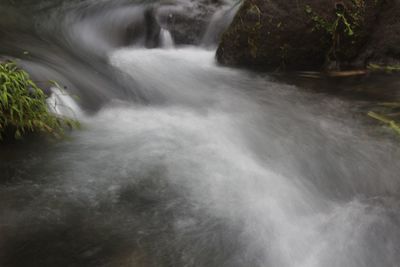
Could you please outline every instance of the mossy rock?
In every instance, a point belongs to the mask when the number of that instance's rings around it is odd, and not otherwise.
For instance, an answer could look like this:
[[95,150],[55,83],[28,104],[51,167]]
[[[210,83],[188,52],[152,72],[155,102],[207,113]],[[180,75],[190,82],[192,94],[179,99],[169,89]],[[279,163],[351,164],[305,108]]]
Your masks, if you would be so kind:
[[358,61],[366,65],[373,64],[391,66],[400,64],[400,1],[396,0],[385,0],[380,12],[376,19],[374,30],[370,32],[369,41],[358,58]]
[[[358,56],[365,47],[380,11],[382,3],[376,0],[350,0],[344,1],[316,0],[245,0],[231,25],[223,36],[217,51],[217,60],[224,65],[239,66],[270,70],[282,69],[291,70],[311,70],[320,69],[328,65],[329,61],[337,61],[343,66],[351,64]],[[338,8],[343,7],[343,12],[339,14]]]

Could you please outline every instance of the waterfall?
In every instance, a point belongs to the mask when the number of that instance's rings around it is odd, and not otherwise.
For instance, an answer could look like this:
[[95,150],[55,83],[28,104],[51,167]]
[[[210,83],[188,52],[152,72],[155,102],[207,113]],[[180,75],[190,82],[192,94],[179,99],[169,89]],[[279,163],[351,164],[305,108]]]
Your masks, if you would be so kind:
[[174,42],[171,33],[167,30],[162,28],[160,32],[160,36],[161,46],[164,48],[173,48],[174,46]]
[[[365,104],[321,93],[316,94],[285,83],[267,74],[219,66],[215,61],[215,46],[220,35],[233,18],[239,6],[236,1],[182,0],[169,1],[111,0],[71,0],[53,9],[49,5],[36,15],[35,32],[5,28],[7,35],[1,36],[0,51],[14,53],[34,80],[46,84],[48,80],[56,80],[67,92],[54,87],[48,101],[49,110],[58,115],[76,118],[83,124],[82,129],[74,131],[70,139],[51,144],[41,140],[19,146],[0,146],[0,267],[100,266],[105,267],[266,267],[395,267],[400,263],[400,153],[398,141],[373,132],[375,128],[359,119],[365,112]],[[192,26],[179,16],[186,13],[208,19],[201,26],[201,46],[181,46],[173,26],[181,18],[179,30],[190,32]],[[339,85],[335,81],[316,84],[320,92]],[[344,92],[348,89],[345,84],[339,83]],[[162,16],[156,11],[164,5]],[[149,39],[155,46],[145,46]],[[357,91],[364,82],[357,81]],[[203,3],[201,11],[195,3]]]
[[217,45],[222,34],[232,21],[235,15],[240,7],[240,3],[239,2],[232,6],[228,5],[223,7],[215,12],[211,19],[209,23],[206,31],[203,37],[202,44],[205,46],[215,46]]

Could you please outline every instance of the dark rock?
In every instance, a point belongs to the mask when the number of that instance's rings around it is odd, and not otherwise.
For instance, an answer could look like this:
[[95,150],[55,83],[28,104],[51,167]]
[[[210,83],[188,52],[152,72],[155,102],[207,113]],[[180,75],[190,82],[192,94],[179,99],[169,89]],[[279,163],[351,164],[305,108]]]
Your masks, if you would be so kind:
[[[366,46],[370,41],[372,31],[379,31],[376,25],[378,17],[387,4],[385,0],[364,0],[356,1],[346,0],[342,1],[332,0],[245,0],[231,25],[223,36],[217,52],[217,58],[220,63],[227,65],[272,70],[282,68],[290,70],[295,69],[305,70],[314,69],[320,69],[329,66],[345,68],[350,67],[360,60],[359,56],[366,50]],[[391,51],[394,55],[399,47],[396,43],[391,48],[387,47],[387,51]],[[398,22],[400,16],[390,16]]]
[[146,32],[145,41],[145,46],[148,48],[154,48],[159,46],[160,42],[160,34],[161,28],[157,21],[156,22],[155,13],[153,9],[147,9],[144,15]]
[[156,11],[154,7],[150,6],[143,11],[143,15],[138,18],[130,24],[127,28],[126,39],[124,42],[125,45],[138,44],[142,44],[148,48],[157,48],[160,44],[160,34],[161,28],[157,20],[156,15]]
[[389,65],[400,64],[400,0],[386,0],[382,6],[382,10],[376,20],[374,29],[371,34],[370,39],[363,52],[358,58],[358,63],[366,65],[370,63],[384,65]]

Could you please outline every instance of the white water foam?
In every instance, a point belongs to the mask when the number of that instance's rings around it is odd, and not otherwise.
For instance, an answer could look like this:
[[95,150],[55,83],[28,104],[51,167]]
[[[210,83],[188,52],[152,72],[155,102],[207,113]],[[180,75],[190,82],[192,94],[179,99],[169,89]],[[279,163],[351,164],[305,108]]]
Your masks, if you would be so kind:
[[78,119],[82,117],[82,111],[79,106],[73,98],[73,97],[66,92],[59,89],[60,88],[52,87],[51,90],[52,94],[51,95],[47,100],[47,104],[51,112],[52,112],[57,115],[65,117]]
[[[313,156],[312,140],[308,141],[309,127],[314,127],[308,110],[301,107],[291,106],[291,111],[284,111],[302,120],[307,118],[307,123],[297,137],[271,114],[265,117],[276,123],[270,123],[271,129],[266,129],[255,123],[262,110],[244,95],[229,86],[218,87],[221,81],[229,77],[232,83],[226,84],[240,86],[240,81],[235,80],[236,71],[215,67],[212,53],[194,49],[170,50],[121,50],[112,55],[111,63],[129,74],[149,92],[153,91],[164,96],[165,102],[175,106],[132,109],[112,109],[104,111],[101,125],[113,119],[112,129],[122,135],[114,141],[125,139],[124,143],[137,143],[140,147],[131,148],[134,154],[126,163],[135,162],[137,170],[145,170],[149,163],[166,166],[165,174],[172,183],[185,188],[190,194],[192,203],[208,210],[213,217],[222,218],[232,223],[240,221],[243,225],[241,234],[244,244],[244,257],[257,258],[261,266],[300,266],[309,267],[332,266],[368,266],[377,261],[394,262],[396,247],[388,248],[387,253],[372,252],[381,249],[369,241],[377,234],[368,230],[373,227],[381,229],[388,224],[380,219],[384,212],[381,207],[354,197],[343,203],[330,200],[322,195],[310,181],[311,174],[303,174],[290,165],[290,155],[302,147],[312,151],[300,153],[311,161],[320,160]],[[274,166],[260,159],[249,147],[249,132],[263,133],[263,143],[258,144],[260,150],[264,146],[273,148],[275,142],[285,144],[277,150],[265,150],[271,157],[276,157],[280,154],[287,155],[279,159],[289,171],[284,175],[274,170]],[[343,135],[343,129],[337,125],[328,126],[331,122],[325,119],[322,136],[341,142],[333,136],[337,134],[347,142],[354,142],[352,137]],[[374,176],[353,175],[344,169],[340,175],[349,175],[348,187],[361,177],[365,186]],[[294,142],[287,148],[284,135],[288,135]],[[329,173],[321,172],[319,179],[326,180]],[[252,78],[241,75],[240,80],[245,83]],[[295,143],[296,137],[310,144]],[[212,75],[219,75],[220,81],[211,80]],[[391,239],[389,246],[397,246],[396,241]],[[272,134],[274,130],[283,131],[278,135]],[[394,224],[389,229],[399,229]]]

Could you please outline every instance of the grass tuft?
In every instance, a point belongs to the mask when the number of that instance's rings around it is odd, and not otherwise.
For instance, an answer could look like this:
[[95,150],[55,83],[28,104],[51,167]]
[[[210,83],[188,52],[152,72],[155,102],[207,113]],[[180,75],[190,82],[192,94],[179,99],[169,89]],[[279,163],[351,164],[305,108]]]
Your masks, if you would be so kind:
[[30,133],[44,133],[56,138],[60,138],[64,136],[65,129],[79,127],[79,123],[74,119],[59,116],[50,112],[48,109],[46,101],[47,96],[43,92],[31,79],[27,72],[17,67],[15,63],[11,62],[0,63],[0,140],[3,140],[6,136],[11,138],[20,139]]

